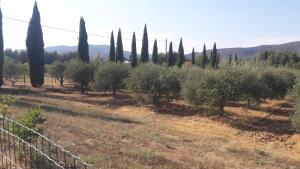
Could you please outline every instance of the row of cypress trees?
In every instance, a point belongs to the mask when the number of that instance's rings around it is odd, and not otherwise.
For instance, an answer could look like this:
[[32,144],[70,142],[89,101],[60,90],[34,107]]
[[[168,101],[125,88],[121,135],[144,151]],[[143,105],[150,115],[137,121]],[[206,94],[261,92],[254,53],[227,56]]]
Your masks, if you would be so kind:
[[[116,47],[115,46],[114,34],[113,31],[111,33],[109,58],[111,62],[117,62],[115,63],[121,62],[121,64],[124,60],[123,47],[121,35],[121,29],[119,29]],[[178,67],[181,67],[185,62],[185,57],[183,43],[181,38],[178,51],[178,60],[176,57],[173,51],[173,43],[171,42],[169,46],[168,59],[168,66],[173,66],[177,64]],[[147,25],[145,25],[144,30],[144,32],[142,42],[141,56],[140,59],[142,63],[150,62],[148,39]],[[138,62],[137,56],[136,37],[135,33],[134,31],[132,39],[131,52],[130,59],[131,65],[132,67],[136,67]],[[156,64],[159,62],[159,57],[158,50],[157,41],[155,38],[153,47],[152,58],[151,58],[153,63]]]

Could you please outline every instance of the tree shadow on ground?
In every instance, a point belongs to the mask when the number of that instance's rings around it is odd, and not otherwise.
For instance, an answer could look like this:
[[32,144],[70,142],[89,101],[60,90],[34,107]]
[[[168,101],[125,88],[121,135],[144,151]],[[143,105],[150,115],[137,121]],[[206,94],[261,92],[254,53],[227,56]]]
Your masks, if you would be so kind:
[[40,105],[40,107],[44,110],[48,112],[58,113],[72,116],[81,117],[87,117],[101,120],[113,122],[117,122],[131,124],[141,124],[141,122],[132,120],[127,118],[117,117],[106,115],[101,114],[93,112],[79,112],[71,110],[64,108],[58,107],[54,105],[53,106],[51,105],[40,104],[39,102],[35,102],[23,100],[18,100],[15,104],[15,106],[20,108],[24,108],[24,109],[32,107],[36,105]]

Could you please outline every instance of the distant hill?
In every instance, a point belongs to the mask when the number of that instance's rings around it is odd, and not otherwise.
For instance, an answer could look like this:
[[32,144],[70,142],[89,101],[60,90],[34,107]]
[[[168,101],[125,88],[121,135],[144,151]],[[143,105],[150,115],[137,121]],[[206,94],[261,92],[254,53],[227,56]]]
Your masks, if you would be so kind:
[[[221,55],[222,56],[229,56],[229,54],[233,54],[237,53],[240,58],[248,58],[256,56],[259,52],[262,52],[266,50],[271,50],[276,52],[285,51],[289,51],[297,53],[300,53],[300,41],[296,41],[298,42],[292,42],[283,44],[275,45],[264,45],[255,47],[235,48],[228,48],[218,49],[218,51]],[[109,45],[90,45],[90,56],[93,58],[100,56],[101,58],[108,59],[109,55]],[[62,53],[73,52],[77,51],[77,46],[54,46],[52,47],[46,47],[45,50],[49,52],[53,52],[55,51],[59,53]],[[124,51],[125,58],[129,60],[130,53],[129,51]],[[191,58],[191,54],[189,54],[185,55],[189,58]],[[200,55],[202,53],[196,53],[196,55]],[[208,53],[212,52],[208,49]]]
[[[108,45],[90,45],[89,48],[89,50],[91,58],[96,58],[94,57],[100,56],[101,58],[108,59],[109,55],[110,46]],[[57,52],[61,54],[64,53],[73,52],[77,51],[77,46],[65,46],[62,45],[58,46],[47,47],[44,49],[48,52]],[[127,59],[129,59],[130,53],[131,52],[125,51],[124,52],[124,57]]]
[[[248,58],[256,56],[257,54],[266,50],[271,50],[277,52],[285,51],[289,51],[297,53],[300,53],[300,41],[296,41],[298,42],[292,42],[283,44],[275,45],[263,45],[255,47],[236,48],[228,48],[218,49],[218,51],[221,55],[226,57],[230,55],[230,54],[234,54],[233,55],[237,53],[240,58]],[[187,54],[187,57],[190,58],[191,56],[191,54]],[[196,53],[196,55],[200,55],[202,53]],[[210,51],[212,50],[208,50],[208,53],[212,52]]]

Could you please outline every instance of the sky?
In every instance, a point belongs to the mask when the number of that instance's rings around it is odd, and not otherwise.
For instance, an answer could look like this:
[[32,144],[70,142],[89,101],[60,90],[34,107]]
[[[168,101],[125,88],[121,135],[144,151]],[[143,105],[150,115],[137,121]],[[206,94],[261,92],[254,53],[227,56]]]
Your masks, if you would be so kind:
[[[148,29],[150,52],[152,49],[152,45],[155,38],[159,40],[158,47],[161,52],[165,50],[165,39],[174,43],[175,50],[177,50],[180,38],[183,38],[183,42],[186,52],[190,52],[194,46],[196,51],[201,51],[205,42],[208,48],[212,48],[214,42],[217,43],[218,48],[239,47],[245,47],[256,46],[266,44],[277,44],[300,40],[300,0],[37,0],[38,5],[41,15],[41,19],[42,25],[52,26],[75,31],[79,31],[79,21],[81,16],[84,17],[88,34],[94,34],[106,36],[102,37],[89,35],[89,44],[109,44],[109,37],[112,29],[116,37],[119,27],[122,31],[123,41],[125,50],[130,50],[132,34],[135,32],[138,40],[142,39],[144,25],[147,24]],[[20,49],[24,49],[28,23],[19,22],[5,18],[3,18],[3,31],[5,48]],[[1,0],[1,7],[3,16],[27,21],[31,18],[34,0]],[[45,46],[66,45],[77,45],[78,41],[78,34],[69,32],[55,30],[43,27],[44,38]],[[137,41],[138,49],[141,45],[141,41]]]

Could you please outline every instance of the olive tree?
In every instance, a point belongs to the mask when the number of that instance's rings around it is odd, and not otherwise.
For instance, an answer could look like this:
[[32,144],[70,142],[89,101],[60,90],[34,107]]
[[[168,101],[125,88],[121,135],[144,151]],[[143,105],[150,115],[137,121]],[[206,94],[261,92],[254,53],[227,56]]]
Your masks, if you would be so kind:
[[79,84],[80,86],[81,93],[84,93],[87,89],[89,85],[89,84],[93,79],[93,72],[94,74],[93,66],[92,66],[88,63],[86,63],[77,59],[76,59],[74,60],[73,60],[68,63],[67,64],[65,72],[65,76],[73,80],[74,82]]
[[48,73],[52,75],[54,77],[60,82],[60,86],[63,87],[63,83],[65,79],[64,80],[65,73],[64,75],[66,68],[66,64],[63,63],[58,61],[55,61],[54,63],[50,65],[48,69]]
[[22,65],[18,63],[16,63],[13,61],[9,59],[5,59],[3,73],[5,81],[6,80],[10,82],[13,87],[15,84],[21,76],[23,72]]
[[132,71],[127,81],[127,87],[132,91],[138,94],[144,94],[150,98],[151,98],[153,104],[157,104],[160,99],[165,98],[169,100],[173,98],[175,98],[179,97],[180,92],[181,88],[181,85],[179,77],[174,69],[172,68],[163,67],[159,65],[149,64],[142,64]]
[[95,74],[94,80],[95,82],[93,86],[93,89],[96,91],[112,91],[114,99],[116,96],[116,92],[121,89],[124,89],[125,87],[125,79],[128,78],[129,74],[129,69],[128,65],[123,64],[109,63],[105,63],[98,68]]

